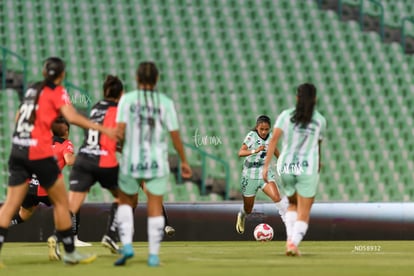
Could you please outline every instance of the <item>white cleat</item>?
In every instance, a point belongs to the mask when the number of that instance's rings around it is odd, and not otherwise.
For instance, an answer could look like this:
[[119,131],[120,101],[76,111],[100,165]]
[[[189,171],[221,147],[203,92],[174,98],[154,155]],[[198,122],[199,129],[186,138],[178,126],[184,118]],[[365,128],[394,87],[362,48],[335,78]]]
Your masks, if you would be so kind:
[[239,234],[243,234],[244,233],[245,223],[245,215],[244,215],[240,212],[238,212],[236,226],[236,230]]
[[75,247],[89,247],[93,245],[90,243],[85,242],[78,239],[78,236],[75,236],[74,239],[74,243]]

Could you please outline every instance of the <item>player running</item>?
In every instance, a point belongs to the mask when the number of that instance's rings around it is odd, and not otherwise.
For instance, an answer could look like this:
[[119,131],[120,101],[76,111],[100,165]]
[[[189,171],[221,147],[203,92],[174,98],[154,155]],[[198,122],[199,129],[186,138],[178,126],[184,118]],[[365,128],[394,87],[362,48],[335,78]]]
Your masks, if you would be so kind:
[[319,178],[321,160],[320,158],[321,144],[326,128],[326,119],[315,109],[316,101],[316,89],[313,84],[305,83],[298,87],[296,107],[283,111],[279,116],[274,126],[273,136],[268,146],[269,150],[267,154],[263,170],[263,179],[268,180],[268,171],[272,156],[271,152],[275,151],[279,140],[282,139],[282,150],[277,162],[277,171],[282,180],[281,185],[282,189],[289,199],[289,206],[286,215],[286,228],[287,234],[286,255],[291,256],[295,256],[300,255],[298,247],[307,231],[308,227],[310,212],[316,194]]
[[62,85],[65,75],[65,64],[60,58],[50,57],[44,62],[43,69],[44,82],[28,89],[18,112],[15,128],[12,140],[12,147],[9,162],[9,180],[6,200],[0,209],[0,250],[4,242],[12,216],[17,212],[23,201],[28,189],[27,181],[35,173],[41,186],[45,188],[53,204],[55,227],[62,238],[65,251],[63,261],[68,264],[89,263],[96,259],[96,255],[83,255],[75,250],[67,194],[63,178],[53,154],[51,126],[60,113],[70,123],[104,133],[114,138],[114,131],[92,122],[76,112],[65,89]]
[[[72,142],[68,139],[69,133],[69,124],[63,117],[59,117],[52,123],[53,143],[53,152],[58,164],[59,169],[62,171],[66,164],[70,166],[74,163],[75,157]],[[52,205],[46,191],[39,183],[39,181],[35,175],[33,175],[29,184],[29,189],[27,194],[18,213],[13,218],[10,225],[16,225],[27,221],[33,214],[40,202],[48,206]]]
[[147,264],[152,267],[160,264],[158,255],[165,222],[162,209],[163,197],[166,192],[169,173],[167,135],[171,136],[172,142],[181,159],[181,168],[183,177],[188,178],[192,173],[187,161],[179,133],[177,115],[172,100],[155,90],[158,79],[158,70],[155,64],[151,62],[144,62],[139,65],[136,75],[138,89],[123,95],[120,101],[116,119],[118,139],[123,143],[123,147],[119,179],[120,190],[117,217],[119,224],[119,234],[123,247],[121,251],[122,256],[113,264],[118,265],[124,265],[127,259],[134,257],[132,242],[134,229],[133,206],[133,200],[137,195],[140,185],[145,182],[145,192],[147,196],[147,211],[148,219],[147,226],[149,250]]
[[[260,188],[275,204],[283,221],[285,221],[285,215],[287,207],[287,198],[285,197],[281,198],[279,191],[274,179],[274,172],[270,171],[268,179],[264,181],[262,173],[264,162],[268,147],[268,145],[272,135],[269,133],[271,124],[270,118],[266,115],[262,115],[257,118],[255,127],[247,134],[239,151],[239,157],[246,157],[243,164],[241,183],[241,190],[243,198],[243,205],[237,215],[236,230],[239,234],[243,234],[245,229],[245,220],[248,215],[251,214],[254,204],[256,195]],[[271,156],[275,156],[278,157],[279,153],[277,149],[276,149],[271,152]]]
[[[79,210],[87,195],[90,189],[96,182],[100,183],[102,187],[109,190],[115,198],[118,196],[118,175],[119,167],[116,155],[117,147],[117,142],[93,129],[89,129],[85,133],[84,141],[79,150],[77,157],[70,174],[69,197],[69,206],[72,214],[76,214]],[[116,125],[115,120],[118,102],[123,92],[123,84],[117,76],[108,75],[105,80],[103,87],[104,99],[95,104],[90,112],[90,120],[98,124],[101,124],[109,128],[115,128]],[[56,259],[60,257],[58,252],[57,237],[53,235],[48,239],[49,249],[49,258]],[[112,252],[116,253],[118,249],[116,242],[112,241],[110,235],[110,231],[102,238],[102,244],[111,249]],[[73,225],[75,232],[77,232],[77,217],[72,215]],[[111,207],[116,209],[117,204],[115,201]]]

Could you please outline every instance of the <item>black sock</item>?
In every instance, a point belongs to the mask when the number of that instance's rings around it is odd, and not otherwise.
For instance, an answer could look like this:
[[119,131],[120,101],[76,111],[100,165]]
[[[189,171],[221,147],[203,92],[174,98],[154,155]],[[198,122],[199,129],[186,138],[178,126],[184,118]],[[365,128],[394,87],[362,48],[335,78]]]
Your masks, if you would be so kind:
[[72,253],[74,250],[75,249],[74,244],[74,239],[72,227],[68,229],[61,231],[57,230],[57,234],[61,237],[62,244],[63,242],[64,248],[66,253]]
[[80,211],[78,211],[75,215],[75,235],[78,235],[80,226]]
[[75,237],[78,233],[77,228],[77,219],[79,211],[78,213],[74,214],[71,211],[70,213],[72,224],[72,228],[71,226],[72,232],[72,233]]
[[62,238],[59,233],[55,228],[54,231],[53,235],[56,236],[58,242],[62,242]]
[[118,203],[114,202],[113,202],[111,206],[109,215],[108,219],[106,235],[110,237],[111,239],[116,240],[117,240],[117,223],[115,220],[117,210],[118,206]]
[[165,206],[163,204],[162,206],[163,214],[165,221],[165,226],[168,226],[169,225],[168,216],[166,212]]
[[0,227],[0,252],[1,250],[1,249],[3,245],[3,244],[5,241],[8,231],[8,230],[9,229],[5,228]]
[[15,215],[14,216],[11,221],[10,226],[16,225],[24,222],[24,221],[18,213]]

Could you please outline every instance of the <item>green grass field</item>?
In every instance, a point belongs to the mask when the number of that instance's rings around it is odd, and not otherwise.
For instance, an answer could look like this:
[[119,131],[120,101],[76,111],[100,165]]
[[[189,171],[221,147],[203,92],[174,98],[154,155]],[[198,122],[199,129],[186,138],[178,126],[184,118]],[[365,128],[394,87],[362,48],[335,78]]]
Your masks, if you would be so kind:
[[97,242],[91,247],[78,249],[83,252],[94,252],[100,257],[92,264],[87,265],[67,266],[60,262],[50,262],[47,257],[47,245],[43,243],[5,243],[2,252],[2,258],[5,268],[0,269],[0,275],[12,276],[17,275],[54,275],[59,276],[72,275],[149,275],[153,276],[160,275],[176,276],[189,275],[250,275],[314,275],[318,276],[331,275],[414,275],[414,241],[352,241],[340,242],[304,241],[301,245],[302,257],[288,257],[284,255],[284,243],[279,241],[267,242],[240,241],[236,242],[162,242],[160,258],[162,266],[158,268],[150,268],[146,266],[147,243],[139,242],[134,244],[136,256],[128,262],[125,267],[113,267],[116,256],[111,254]]

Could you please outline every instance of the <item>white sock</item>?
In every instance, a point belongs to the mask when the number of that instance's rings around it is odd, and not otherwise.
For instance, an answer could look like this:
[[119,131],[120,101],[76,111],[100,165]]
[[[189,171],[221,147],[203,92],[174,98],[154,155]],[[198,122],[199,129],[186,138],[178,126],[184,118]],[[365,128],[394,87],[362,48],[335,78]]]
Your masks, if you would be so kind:
[[286,225],[286,214],[289,203],[288,204],[287,198],[285,195],[279,202],[275,202],[275,204],[278,210],[282,220]]
[[287,237],[287,240],[292,240],[294,230],[294,226],[297,218],[297,212],[295,211],[287,211],[285,215],[285,221]]
[[294,229],[292,239],[292,243],[296,246],[298,246],[302,240],[306,233],[308,228],[308,223],[307,223],[303,221],[296,221],[294,227]]
[[133,211],[131,206],[124,204],[123,205],[119,205],[117,211],[116,216],[118,223],[118,230],[120,238],[120,240],[123,245],[130,244],[132,243],[134,230],[134,226]]
[[159,216],[155,217],[148,217],[148,226],[147,230],[148,234],[149,252],[149,254],[153,255],[157,255],[159,254],[160,244],[163,237],[165,220],[163,216]]

